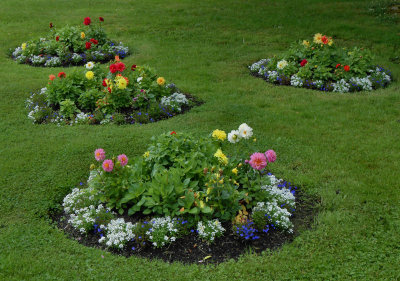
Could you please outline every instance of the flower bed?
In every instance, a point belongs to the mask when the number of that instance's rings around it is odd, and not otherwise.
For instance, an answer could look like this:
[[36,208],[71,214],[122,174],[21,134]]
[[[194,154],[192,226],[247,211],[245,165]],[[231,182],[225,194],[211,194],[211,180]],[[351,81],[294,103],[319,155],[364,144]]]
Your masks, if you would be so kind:
[[101,25],[104,19],[100,17],[97,25],[94,25],[89,17],[86,17],[83,22],[83,25],[75,26],[67,26],[57,29],[50,23],[50,32],[46,37],[22,43],[20,47],[10,51],[10,56],[17,62],[23,64],[27,64],[35,66],[52,67],[75,65],[82,65],[90,61],[97,62],[107,62],[111,60],[116,56],[123,58],[129,54],[129,48],[120,43],[110,40]]
[[156,75],[152,68],[133,65],[127,69],[126,65],[118,59],[108,67],[108,71],[92,61],[87,63],[84,70],[78,69],[69,73],[60,72],[56,75],[50,74],[48,85],[39,91],[32,94],[27,100],[27,107],[30,111],[28,116],[33,122],[38,124],[51,123],[72,125],[77,124],[106,124],[110,123],[121,124],[140,124],[152,122],[168,118],[186,111],[199,102],[195,101],[193,97],[183,93],[173,83],[167,84],[165,79]]
[[331,37],[318,33],[315,34],[312,42],[304,40],[295,44],[285,53],[281,56],[267,59],[263,59],[252,64],[249,68],[252,74],[274,84],[308,88],[323,91],[343,92],[369,91],[388,86],[392,79],[391,73],[387,70],[372,63],[372,56],[370,52],[362,48],[355,47],[350,50],[337,47],[334,43]]
[[[256,143],[251,128],[245,124],[241,124],[238,130],[233,130],[227,135],[224,131],[216,130],[208,137],[199,138],[191,135],[172,132],[153,138],[148,150],[141,157],[131,160],[123,153],[117,157],[106,157],[106,152],[99,147],[94,154],[97,163],[91,165],[90,175],[85,188],[76,188],[64,198],[63,206],[67,224],[62,227],[75,229],[75,236],[80,239],[90,236],[93,243],[108,249],[132,254],[145,252],[151,249],[161,249],[173,243],[189,241],[190,247],[209,247],[229,238],[248,246],[260,240],[267,241],[270,233],[280,236],[290,235],[293,231],[292,215],[296,207],[295,196],[297,188],[277,178],[267,171],[266,167],[276,160],[276,154],[272,149],[263,153],[255,152],[246,160],[250,154],[238,152],[247,150]],[[224,154],[226,150],[236,151],[229,157]]]

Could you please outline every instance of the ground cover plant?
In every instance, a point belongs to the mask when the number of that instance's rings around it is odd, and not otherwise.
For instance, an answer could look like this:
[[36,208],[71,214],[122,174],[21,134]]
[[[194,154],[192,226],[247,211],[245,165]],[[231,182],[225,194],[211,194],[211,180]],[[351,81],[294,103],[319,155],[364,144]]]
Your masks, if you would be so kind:
[[[0,53],[0,145],[0,280],[270,280],[398,280],[400,211],[398,187],[400,164],[400,106],[399,85],[400,65],[390,59],[398,48],[398,26],[384,23],[368,12],[366,0],[234,1],[230,0],[202,1],[151,0],[147,1],[63,0],[58,1],[30,0],[20,1],[2,0],[0,12]],[[294,236],[282,244],[272,240],[273,231],[267,232],[274,247],[262,251],[256,243],[237,258],[214,264],[215,255],[205,260],[210,264],[184,264],[178,261],[169,263],[157,258],[142,258],[136,254],[126,257],[99,248],[82,245],[79,232],[72,239],[49,218],[48,209],[63,209],[59,205],[72,188],[87,181],[94,148],[104,148],[107,158],[125,153],[130,161],[146,153],[151,137],[172,131],[185,132],[202,137],[216,128],[235,128],[245,121],[257,132],[257,151],[271,147],[279,157],[270,167],[274,175],[295,184],[305,195],[314,194],[321,198],[319,212],[309,223],[313,227],[305,228],[303,222],[296,220],[302,202],[297,202],[293,218]],[[32,91],[48,85],[48,76],[64,71],[68,75],[75,69],[34,67],[17,64],[7,56],[8,49],[16,47],[29,38],[39,38],[55,14],[58,26],[82,22],[83,17],[100,15],[106,18],[104,28],[109,36],[135,48],[135,56],[127,56],[123,61],[127,68],[133,64],[153,66],[158,74],[207,103],[175,117],[143,126],[80,126],[31,125],[24,103]],[[392,71],[393,82],[388,88],[354,94],[323,93],[295,87],[278,87],[249,75],[248,64],[260,58],[283,54],[298,38],[309,38],[316,31],[332,36],[339,47],[363,46],[376,55],[376,61]],[[210,255],[207,248],[194,243],[182,246],[198,253],[199,261]],[[172,259],[176,245],[152,250],[154,254],[159,250]],[[226,247],[236,250],[238,245],[226,243]],[[220,237],[221,244],[230,241]],[[301,192],[296,192],[296,199],[301,198]]]
[[372,56],[371,52],[363,48],[357,47],[350,49],[338,47],[332,38],[317,32],[314,36],[312,41],[305,40],[295,43],[283,55],[261,60],[256,62],[249,66],[251,73],[266,80],[268,82],[281,85],[289,85],[295,87],[301,87],[323,91],[330,91],[342,93],[360,91],[369,91],[374,90],[388,86],[392,79],[390,71],[383,68],[372,63]]
[[[140,252],[146,247],[160,248],[183,243],[177,239],[189,240],[198,239],[197,244],[219,244],[222,236],[230,236],[234,240],[253,241],[261,238],[265,240],[269,231],[280,230],[282,235],[293,232],[292,215],[296,207],[295,198],[296,188],[267,172],[267,164],[275,162],[277,157],[274,151],[256,152],[249,154],[249,145],[255,141],[252,128],[243,122],[237,130],[233,130],[227,135],[225,131],[216,129],[207,137],[196,138],[192,135],[173,131],[153,138],[148,150],[141,156],[135,159],[129,159],[124,153],[116,157],[108,157],[102,148],[96,149],[94,156],[98,163],[91,165],[91,172],[85,188],[76,188],[62,200],[67,223],[84,237],[93,232],[98,235],[98,244],[105,244],[107,248],[114,248],[133,253]],[[229,157],[224,153],[230,146],[234,147],[234,153]],[[188,260],[198,262],[199,258],[195,252]],[[209,257],[217,256],[212,252]],[[183,257],[176,256],[177,261]],[[226,258],[232,257],[225,253]],[[125,215],[127,221],[120,215]]]
[[126,124],[144,124],[168,118],[186,111],[198,102],[183,93],[172,83],[167,83],[164,77],[157,76],[151,68],[134,65],[128,67],[117,57],[115,62],[110,65],[107,70],[93,62],[88,62],[85,66],[85,70],[77,69],[70,72],[59,72],[57,76],[53,74],[49,75],[49,81],[47,86],[32,94],[27,100],[26,105],[29,110],[28,117],[36,124],[54,123],[58,125],[89,124],[105,124],[114,123],[119,125]]
[[121,59],[129,55],[129,48],[123,45],[122,42],[118,42],[109,39],[102,26],[104,20],[103,16],[98,18],[94,23],[90,17],[85,17],[81,25],[68,25],[58,28],[50,21],[49,26],[50,32],[44,37],[37,39],[24,42],[18,47],[10,51],[10,55],[17,63],[35,66],[53,67],[75,65],[81,65],[91,61],[98,62],[107,62],[114,58],[114,56],[119,56]]

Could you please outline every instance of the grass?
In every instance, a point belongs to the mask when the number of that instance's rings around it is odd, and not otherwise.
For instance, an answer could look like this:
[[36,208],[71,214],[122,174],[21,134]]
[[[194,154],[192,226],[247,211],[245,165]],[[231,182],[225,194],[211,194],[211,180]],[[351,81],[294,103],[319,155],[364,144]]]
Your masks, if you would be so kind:
[[[399,88],[400,66],[389,60],[399,41],[398,26],[383,24],[369,13],[366,1],[356,0],[243,1],[231,0],[180,1],[164,0],[139,1],[71,0],[50,1],[36,0],[19,1],[3,0],[0,15],[0,54],[0,155],[0,280],[175,280],[393,280],[400,279],[398,267],[400,260],[400,196],[398,191],[400,163],[400,105]],[[321,197],[322,209],[312,230],[305,231],[291,243],[276,251],[268,251],[259,257],[248,253],[237,262],[231,261],[215,266],[169,264],[132,257],[127,259],[93,248],[87,248],[68,238],[51,224],[47,217],[48,209],[56,206],[71,189],[87,177],[94,149],[101,147],[113,154],[124,153],[131,157],[144,153],[149,137],[171,130],[206,134],[217,128],[231,130],[243,122],[254,128],[260,149],[271,148],[278,152],[278,160],[274,166],[274,173]],[[135,54],[123,61],[129,64],[150,65],[161,75],[174,82],[182,89],[206,101],[202,106],[192,109],[189,113],[160,122],[143,126],[85,126],[65,127],[32,125],[23,104],[31,92],[46,85],[48,75],[63,70],[38,68],[16,64],[5,56],[7,50],[46,32],[50,21],[57,26],[79,23],[87,16],[105,18],[105,28],[112,38],[117,38],[135,50]],[[250,76],[246,66],[258,59],[281,53],[295,40],[308,38],[317,32],[335,36],[338,44],[369,47],[376,55],[376,61],[391,70],[396,81],[388,88],[370,93],[338,94],[275,86]]]

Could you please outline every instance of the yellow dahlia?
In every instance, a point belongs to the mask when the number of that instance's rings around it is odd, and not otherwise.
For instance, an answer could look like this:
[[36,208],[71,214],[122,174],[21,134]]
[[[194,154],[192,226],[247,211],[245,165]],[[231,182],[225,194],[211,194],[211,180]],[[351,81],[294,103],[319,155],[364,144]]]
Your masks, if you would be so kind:
[[84,39],[85,37],[85,33],[83,32],[81,32],[81,39]]
[[228,160],[227,156],[223,153],[221,149],[218,149],[216,153],[213,155],[218,159],[220,163],[226,165],[228,164]]
[[322,36],[324,36],[320,33],[316,33],[318,34],[315,34],[313,39],[314,43],[321,44],[322,42]]
[[165,80],[164,77],[158,77],[157,80],[157,84],[161,86],[165,84]]
[[25,51],[27,44],[26,43],[22,43],[21,47],[23,51],[24,49]]
[[92,71],[88,71],[88,73],[87,71],[85,75],[88,80],[92,80],[94,77],[94,73]]
[[225,140],[227,136],[225,132],[222,130],[217,129],[213,131],[212,136],[213,138],[223,141]]

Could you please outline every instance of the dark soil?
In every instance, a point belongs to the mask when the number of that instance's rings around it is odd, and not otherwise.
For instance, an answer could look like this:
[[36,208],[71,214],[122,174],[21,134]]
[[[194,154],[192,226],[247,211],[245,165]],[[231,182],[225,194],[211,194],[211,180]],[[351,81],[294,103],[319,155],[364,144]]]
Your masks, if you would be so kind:
[[[296,209],[291,219],[294,225],[294,232],[290,234],[277,230],[271,229],[267,233],[259,232],[260,239],[248,241],[241,239],[232,233],[230,223],[222,224],[226,230],[224,236],[216,239],[213,244],[208,244],[204,242],[194,233],[190,234],[178,239],[174,243],[162,248],[153,248],[148,241],[149,245],[132,250],[132,247],[137,245],[128,243],[123,250],[109,249],[98,243],[99,235],[94,233],[90,233],[84,236],[67,223],[68,218],[61,212],[57,213],[52,212],[51,217],[55,224],[66,233],[69,238],[76,240],[83,245],[103,249],[122,256],[128,257],[132,255],[150,259],[160,259],[168,262],[172,262],[176,261],[188,264],[196,263],[200,264],[215,263],[220,263],[230,259],[238,259],[239,256],[249,251],[256,253],[260,253],[267,249],[274,249],[278,248],[284,244],[290,242],[303,231],[312,228],[320,201],[316,198],[305,194],[300,190],[296,190]],[[144,217],[131,217],[124,215],[126,221],[136,222]]]

